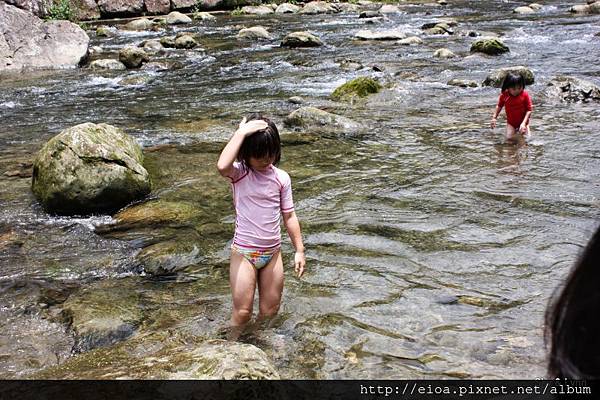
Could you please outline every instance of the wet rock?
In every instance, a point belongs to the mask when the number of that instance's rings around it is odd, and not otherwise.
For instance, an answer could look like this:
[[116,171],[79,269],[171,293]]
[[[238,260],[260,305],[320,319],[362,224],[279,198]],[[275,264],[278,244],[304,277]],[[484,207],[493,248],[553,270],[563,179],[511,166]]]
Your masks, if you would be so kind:
[[490,86],[500,88],[507,74],[512,72],[513,73],[522,75],[525,81],[526,85],[530,85],[534,83],[534,75],[532,71],[526,67],[522,66],[514,66],[505,68],[497,69],[491,72],[486,78],[483,83],[483,86]]
[[132,335],[142,319],[142,314],[139,296],[134,287],[120,281],[107,281],[85,288],[78,292],[71,294],[61,307],[62,311],[61,316],[69,325],[75,336],[75,345],[74,350],[78,352],[87,351],[95,348],[108,346],[123,340]]
[[443,48],[435,51],[433,55],[436,58],[440,58],[447,59],[457,57],[457,55],[448,49],[444,48]]
[[323,42],[316,36],[308,32],[294,32],[289,34],[285,36],[281,43],[281,47],[289,47],[293,48],[302,47],[315,47],[322,46]]
[[535,10],[528,6],[522,6],[515,8],[513,11],[513,13],[522,14],[531,14],[535,13]]
[[96,29],[96,36],[99,37],[111,37],[116,35],[116,29],[113,27],[105,26],[101,26]]
[[[179,238],[181,239],[170,241],[157,243],[144,248],[135,258],[143,268],[145,272],[155,276],[162,275],[171,274],[182,270],[189,266],[197,264],[202,259],[199,256],[199,249],[194,241],[194,238]],[[195,238],[197,242],[200,238]]]
[[498,39],[494,38],[490,38],[486,39],[481,39],[474,42],[471,46],[471,52],[477,52],[486,54],[491,55],[499,55],[510,51],[508,47],[504,43]]
[[320,14],[329,14],[338,12],[338,10],[331,4],[324,1],[312,1],[305,4],[299,12],[301,14],[307,14],[311,15]]
[[363,64],[358,61],[349,59],[342,59],[344,60],[340,60],[336,61],[340,64],[340,68],[350,71],[356,71],[361,69],[364,68]]
[[161,43],[160,40],[156,39],[151,39],[143,42],[140,45],[146,53],[153,54],[164,52],[165,49]]
[[243,14],[256,15],[260,16],[263,15],[273,14],[274,10],[270,7],[263,5],[259,5],[261,6],[246,6],[242,7],[241,11]]
[[441,6],[447,6],[448,4],[449,3],[445,0],[438,0],[437,3],[438,4]]
[[124,26],[125,29],[130,30],[142,31],[143,30],[148,30],[152,29],[154,25],[153,21],[152,21],[147,18],[139,18],[141,19],[136,19],[129,22]]
[[300,11],[301,7],[298,6],[294,4],[288,3],[282,3],[275,9],[275,13],[280,14],[292,13],[296,13]]
[[144,0],[97,0],[97,3],[100,10],[101,14],[106,15],[137,15],[141,14],[144,9]]
[[560,99],[564,101],[573,102],[579,102],[600,101],[600,87],[592,82],[574,77],[562,76],[557,76],[550,81],[544,92],[546,96]]
[[391,30],[377,31],[365,30],[361,30],[355,34],[354,38],[361,40],[397,40],[406,38],[406,34],[404,32],[397,29],[389,29]]
[[216,21],[217,18],[213,15],[207,12],[197,12],[193,14],[193,19],[197,20],[208,21]]
[[366,11],[361,11],[359,15],[359,18],[379,18],[383,16],[379,11],[369,10],[364,10]]
[[400,13],[400,9],[397,6],[389,4],[383,4],[379,10],[379,13],[384,14],[391,14]]
[[532,3],[527,6],[535,11],[537,11],[543,8],[544,7],[540,4],[536,3]]
[[48,141],[38,153],[34,163],[32,182],[32,191],[46,210],[60,214],[83,214],[115,210],[134,200],[142,197],[150,192],[150,180],[147,172],[142,165],[143,157],[141,149],[135,140],[116,127],[105,124],[85,123],[66,129]]
[[593,2],[588,2],[588,4],[584,4],[572,6],[569,11],[572,13],[581,14],[600,14],[600,1],[597,1]]
[[256,27],[244,28],[240,30],[237,36],[238,39],[248,39],[259,40],[261,39],[266,40],[270,40],[271,38],[268,31],[264,27],[258,26],[254,26]]
[[169,25],[184,24],[188,24],[192,22],[192,19],[186,15],[182,13],[177,11],[172,11],[174,12],[169,13],[166,18],[166,23]]
[[19,236],[16,231],[12,228],[4,226],[0,226],[0,250],[4,250],[8,249],[12,247],[19,247],[23,245],[23,241],[19,239]]
[[476,81],[470,80],[456,79],[452,79],[446,83],[451,86],[456,86],[465,88],[470,87],[478,87],[478,83]]
[[198,43],[191,34],[185,34],[180,36],[175,39],[175,48],[180,49],[190,49],[195,47],[198,46]]
[[0,70],[18,70],[24,68],[60,68],[77,66],[87,57],[89,38],[85,31],[77,25],[67,21],[44,21],[32,14],[4,2],[0,2],[0,61]]
[[118,81],[118,84],[122,86],[139,86],[144,85],[151,81],[152,77],[148,75],[134,75],[136,76],[132,76],[124,78]]
[[414,36],[410,37],[408,37],[404,39],[399,40],[397,43],[401,45],[419,45],[423,43],[423,40],[418,37]]
[[175,37],[164,37],[160,39],[160,41],[161,45],[166,48],[175,48]]
[[170,226],[176,227],[189,226],[193,220],[199,217],[200,211],[192,204],[184,202],[177,202],[161,200],[155,200],[133,205],[119,212],[113,216],[115,222],[107,226],[100,226],[96,228],[96,232],[101,233],[112,231],[120,231],[133,229],[143,227]]
[[94,70],[126,70],[126,66],[121,62],[117,60],[113,59],[99,59],[92,62],[91,61],[90,68]]
[[148,55],[142,49],[135,47],[131,46],[127,46],[119,51],[119,60],[128,68],[139,68],[143,63],[148,61],[149,59]]
[[331,96],[333,100],[341,101],[342,100],[350,100],[355,97],[366,97],[371,94],[379,92],[381,85],[375,79],[368,77],[360,77],[347,82],[335,89]]
[[302,97],[298,96],[293,96],[288,99],[288,101],[289,103],[294,104],[303,104],[305,101]]
[[144,0],[144,2],[147,12],[151,14],[166,14],[170,11],[171,7],[171,0]]
[[430,26],[432,24],[424,24],[422,28],[427,34],[433,35],[450,34],[450,35],[454,34],[454,32],[449,23],[445,22],[439,22],[434,25]]
[[[170,330],[167,332],[154,332],[143,337],[135,337],[111,347],[97,349],[74,356],[63,364],[47,368],[30,377],[36,379],[174,379],[279,379],[279,375],[265,353],[254,345],[222,340],[202,341],[184,333]],[[273,398],[281,398],[286,396],[279,395]]]
[[289,127],[295,127],[307,129],[326,130],[338,130],[348,132],[355,132],[360,129],[360,124],[348,118],[327,112],[313,107],[306,106],[298,109],[289,114],[284,120],[284,124]]
[[178,61],[157,61],[151,62],[143,65],[141,69],[149,71],[166,71],[179,69],[183,68],[183,64]]

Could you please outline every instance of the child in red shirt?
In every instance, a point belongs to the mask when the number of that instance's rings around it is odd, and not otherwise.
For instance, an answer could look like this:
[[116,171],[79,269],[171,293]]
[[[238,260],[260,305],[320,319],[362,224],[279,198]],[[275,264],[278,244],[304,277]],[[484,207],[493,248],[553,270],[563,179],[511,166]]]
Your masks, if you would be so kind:
[[533,108],[531,99],[527,91],[524,90],[525,86],[524,77],[520,74],[508,73],[503,81],[502,90],[498,102],[491,121],[492,130],[496,125],[497,117],[504,106],[506,113],[507,119],[506,138],[508,142],[515,142],[518,140],[517,134],[521,134],[527,137],[531,134],[529,127],[530,118]]

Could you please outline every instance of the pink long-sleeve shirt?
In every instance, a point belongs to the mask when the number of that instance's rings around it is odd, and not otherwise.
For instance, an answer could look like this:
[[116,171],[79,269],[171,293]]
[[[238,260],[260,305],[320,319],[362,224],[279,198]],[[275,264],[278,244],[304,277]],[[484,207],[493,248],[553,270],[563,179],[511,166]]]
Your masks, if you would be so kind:
[[233,198],[236,214],[235,231],[233,243],[241,247],[266,249],[280,246],[281,240],[281,213],[294,211],[290,176],[286,172],[272,165],[263,171],[256,170],[247,167],[244,163],[234,162],[233,171],[230,176],[233,193]]

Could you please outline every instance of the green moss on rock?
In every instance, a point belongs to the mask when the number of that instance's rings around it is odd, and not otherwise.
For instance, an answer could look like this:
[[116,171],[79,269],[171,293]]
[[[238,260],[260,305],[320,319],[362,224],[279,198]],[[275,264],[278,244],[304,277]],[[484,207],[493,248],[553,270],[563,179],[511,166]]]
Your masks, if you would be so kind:
[[359,77],[343,84],[334,91],[331,97],[335,100],[343,100],[357,96],[362,98],[374,93],[378,93],[382,86],[375,79],[368,77]]

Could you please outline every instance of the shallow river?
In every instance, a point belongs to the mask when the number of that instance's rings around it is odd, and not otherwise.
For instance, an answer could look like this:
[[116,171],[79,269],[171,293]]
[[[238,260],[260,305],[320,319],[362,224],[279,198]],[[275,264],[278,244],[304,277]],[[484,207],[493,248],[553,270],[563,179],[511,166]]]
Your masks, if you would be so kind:
[[[239,339],[265,350],[282,378],[536,378],[544,375],[543,315],[549,296],[565,275],[595,227],[600,208],[600,140],[598,104],[562,103],[540,95],[549,78],[562,74],[600,81],[600,16],[571,16],[564,2],[548,1],[538,15],[518,17],[511,10],[522,3],[452,1],[450,6],[407,5],[380,25],[368,25],[354,13],[310,16],[291,15],[259,17],[218,15],[217,22],[199,22],[175,29],[201,33],[201,49],[171,51],[161,58],[180,61],[184,68],[163,72],[99,72],[83,69],[26,74],[0,80],[0,173],[31,161],[44,142],[63,129],[84,122],[105,122],[122,128],[141,142],[153,183],[151,198],[193,205],[196,212],[184,222],[100,234],[112,217],[70,218],[48,216],[32,197],[29,178],[0,176],[0,244],[0,377],[23,377],[72,357],[73,334],[47,315],[62,306],[45,299],[49,293],[100,293],[114,304],[135,302],[140,316],[131,340],[162,332],[180,332],[207,338],[218,337],[229,316],[228,249],[234,222],[229,185],[215,173],[218,153],[244,113],[259,110],[275,119],[285,139],[281,167],[290,173],[307,251],[307,274],[299,281],[288,267],[281,314],[267,327],[261,326]],[[533,141],[526,147],[503,145],[503,117],[495,131],[488,125],[499,91],[493,88],[460,88],[446,85],[451,78],[482,80],[493,68],[523,64],[534,70],[536,83],[529,88],[536,108],[532,120]],[[299,106],[287,102],[290,96],[302,96],[307,103],[360,121],[365,128],[359,133],[288,132],[282,118]],[[166,241],[193,243],[188,269],[160,280],[141,273],[134,256],[146,245]],[[332,102],[328,95],[350,78],[367,75],[386,81],[392,88],[355,104]],[[351,38],[357,30],[394,27],[422,37],[425,44],[405,47],[391,42],[356,42]],[[510,48],[510,54],[498,57],[468,57],[471,37],[459,33],[470,31],[496,32]],[[162,32],[124,33],[112,38],[97,38],[91,29],[91,45],[103,47],[112,58],[123,45],[167,34]],[[278,46],[282,36],[294,30],[311,30],[327,44],[323,48],[290,50]],[[420,26],[444,15],[458,19],[455,35],[423,36]],[[238,41],[235,36],[240,27],[265,25],[274,38],[271,42]],[[432,53],[445,46],[461,57],[445,60],[432,58]],[[121,85],[121,78],[142,75],[145,79],[138,85]],[[285,235],[284,258],[289,267],[292,248]],[[82,366],[77,376],[98,377],[90,367]],[[363,64],[362,70],[347,69],[345,59]]]

